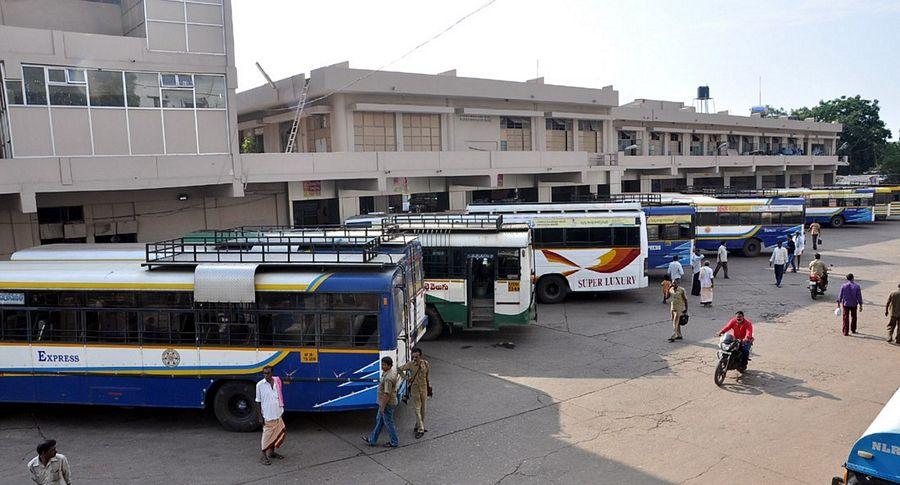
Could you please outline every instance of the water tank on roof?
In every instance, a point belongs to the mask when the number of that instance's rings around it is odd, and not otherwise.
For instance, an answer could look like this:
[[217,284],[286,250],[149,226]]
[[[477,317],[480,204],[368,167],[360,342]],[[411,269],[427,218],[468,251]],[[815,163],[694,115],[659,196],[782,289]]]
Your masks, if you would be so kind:
[[706,99],[710,99],[710,93],[709,86],[699,86],[697,89],[697,99],[706,100]]

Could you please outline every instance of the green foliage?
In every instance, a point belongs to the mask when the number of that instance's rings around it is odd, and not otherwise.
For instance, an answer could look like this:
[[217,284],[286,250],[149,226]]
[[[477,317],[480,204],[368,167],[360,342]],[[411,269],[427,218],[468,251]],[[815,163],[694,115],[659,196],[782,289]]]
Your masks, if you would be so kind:
[[896,142],[888,143],[879,158],[877,167],[879,173],[882,173],[888,176],[888,180],[896,184],[900,179],[900,141]]
[[810,118],[823,122],[838,122],[843,124],[843,130],[838,141],[838,147],[845,147],[837,154],[849,156],[849,173],[863,173],[874,167],[888,144],[887,140],[893,137],[880,117],[878,100],[866,100],[858,95],[854,97],[843,96],[832,100],[820,101],[818,105],[811,108],[800,108],[792,111],[792,115],[801,119]]
[[785,116],[789,113],[782,107],[777,108],[770,105],[766,105],[766,111],[760,115],[765,118],[777,118],[781,116]]
[[240,153],[260,153],[259,147],[255,138],[250,136],[246,136],[242,141],[240,147]]

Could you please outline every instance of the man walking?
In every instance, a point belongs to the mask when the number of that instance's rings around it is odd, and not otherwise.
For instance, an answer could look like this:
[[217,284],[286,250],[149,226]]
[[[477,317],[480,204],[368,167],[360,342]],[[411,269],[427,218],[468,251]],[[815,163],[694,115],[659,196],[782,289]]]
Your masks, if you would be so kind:
[[691,294],[695,296],[700,296],[700,288],[699,275],[702,264],[704,257],[701,253],[699,249],[695,249],[694,253],[691,256],[690,262],[692,267],[693,275],[692,283]]
[[[794,260],[796,249],[796,244],[793,235],[789,235],[787,241],[786,247],[788,255],[788,262],[791,266],[792,270],[791,271],[795,273],[797,272],[797,268]],[[787,264],[784,268],[787,269]]]
[[709,266],[709,262],[704,260],[699,276],[701,290],[700,295],[700,303],[706,307],[711,307],[713,299],[714,274],[713,270]]
[[673,327],[673,335],[667,340],[670,342],[683,339],[680,322],[682,315],[687,313],[688,303],[684,289],[680,286],[678,278],[672,281],[672,288],[670,289],[671,307],[671,315]]
[[781,241],[777,241],[777,247],[773,249],[773,252],[770,258],[770,262],[769,266],[774,266],[776,286],[780,288],[781,286],[783,276],[788,259],[788,252],[783,246]]
[[425,426],[426,403],[426,399],[432,395],[430,383],[430,366],[428,362],[422,358],[422,351],[419,347],[415,347],[411,350],[412,360],[406,364],[397,369],[407,381],[415,410],[417,421],[415,429],[415,438],[418,439],[422,437],[427,430]]
[[722,241],[719,246],[717,250],[717,264],[713,273],[713,276],[716,277],[720,269],[723,269],[724,273],[724,278],[729,280],[728,271],[728,265],[727,261],[728,255],[727,249],[725,241]]
[[894,331],[896,328],[896,338],[895,343],[900,344],[900,284],[898,284],[898,289],[894,290],[888,297],[884,315],[890,317],[887,325],[888,335],[887,341],[891,342]]
[[393,358],[386,356],[381,359],[381,375],[377,390],[377,398],[378,408],[376,418],[376,423],[370,435],[361,438],[370,446],[376,446],[378,438],[383,427],[387,427],[390,438],[390,442],[383,446],[390,448],[396,448],[399,444],[399,440],[396,429],[394,419],[394,412],[397,405],[397,387],[399,377],[397,371],[393,367]]
[[57,452],[56,445],[56,441],[51,439],[41,443],[36,447],[37,455],[26,465],[33,482],[39,485],[71,485],[70,467],[67,459],[64,455]]
[[256,384],[256,393],[255,400],[258,404],[258,419],[263,427],[261,442],[261,456],[260,461],[265,465],[271,465],[270,458],[283,459],[284,457],[275,451],[282,445],[285,439],[285,426],[282,417],[284,410],[284,404],[281,379],[273,376],[273,370],[271,366],[265,366],[262,371],[263,379]]
[[818,248],[819,237],[821,229],[821,225],[817,222],[813,222],[809,227],[810,234],[812,239],[813,246],[813,250],[817,250]]
[[862,312],[862,298],[860,286],[854,282],[854,275],[851,273],[846,276],[847,282],[842,285],[838,296],[837,303],[842,312],[842,332],[844,336],[848,336],[848,331],[857,334],[857,311]]
[[805,237],[802,231],[796,233],[794,238],[796,246],[795,254],[797,267],[802,267],[801,257],[803,252],[805,249]]
[[669,264],[667,269],[668,283],[664,282],[663,287],[664,294],[663,297],[663,303],[666,304],[670,290],[674,281],[678,280],[684,276],[684,269],[677,254]]

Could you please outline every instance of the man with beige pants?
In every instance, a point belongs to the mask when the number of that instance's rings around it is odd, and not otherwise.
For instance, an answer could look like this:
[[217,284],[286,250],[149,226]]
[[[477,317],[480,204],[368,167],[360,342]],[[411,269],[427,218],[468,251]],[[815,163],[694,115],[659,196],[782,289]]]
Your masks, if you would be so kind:
[[680,280],[676,279],[672,282],[672,286],[669,291],[669,295],[671,300],[671,315],[673,327],[673,335],[667,340],[670,342],[683,339],[680,324],[681,316],[687,312],[688,306],[685,290],[680,285]]
[[424,422],[426,411],[426,399],[431,396],[430,375],[430,366],[428,362],[422,358],[422,349],[415,347],[411,350],[412,360],[398,369],[402,376],[407,380],[409,388],[408,393],[412,396],[413,404],[416,413],[417,423],[415,429],[415,438],[418,439],[422,437],[427,430]]

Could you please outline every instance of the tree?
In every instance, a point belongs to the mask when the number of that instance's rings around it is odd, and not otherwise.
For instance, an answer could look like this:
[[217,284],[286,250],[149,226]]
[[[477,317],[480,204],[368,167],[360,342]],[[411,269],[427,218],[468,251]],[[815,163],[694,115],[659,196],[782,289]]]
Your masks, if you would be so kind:
[[241,143],[240,148],[240,153],[260,153],[259,147],[256,138],[251,136],[245,136]]
[[877,167],[879,172],[887,176],[889,182],[894,183],[900,182],[900,141],[888,143],[879,158]]
[[878,100],[866,100],[858,95],[854,97],[843,96],[832,100],[820,101],[818,105],[811,108],[800,108],[792,111],[792,115],[801,119],[812,118],[821,122],[838,122],[843,124],[843,130],[837,144],[841,155],[848,155],[850,164],[848,173],[862,173],[874,167],[888,144],[887,140],[893,137],[880,117]]
[[766,111],[761,113],[761,117],[768,118],[777,118],[781,116],[787,116],[788,112],[782,107],[777,108],[770,105],[766,105]]

